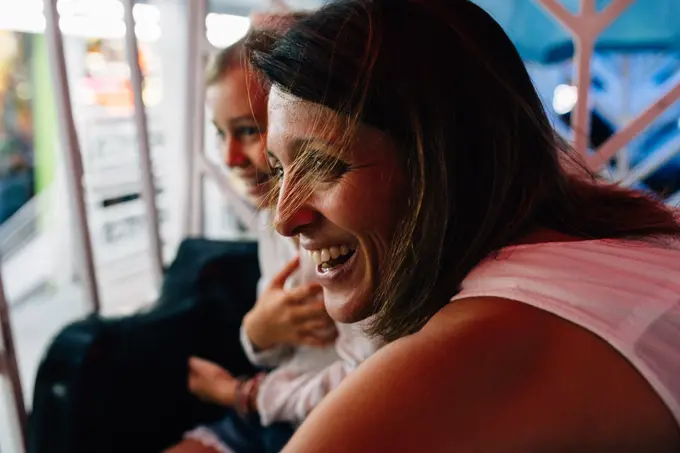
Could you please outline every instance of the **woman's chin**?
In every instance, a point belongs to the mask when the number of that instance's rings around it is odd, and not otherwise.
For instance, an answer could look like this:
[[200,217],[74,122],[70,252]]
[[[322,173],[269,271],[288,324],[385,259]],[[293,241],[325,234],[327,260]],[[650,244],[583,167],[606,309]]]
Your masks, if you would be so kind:
[[363,320],[372,314],[373,286],[370,269],[363,247],[358,247],[356,251],[347,262],[335,267],[329,271],[323,272],[317,270],[318,283],[323,287],[324,298],[327,311],[334,320],[343,323],[353,323]]
[[324,300],[326,309],[331,318],[341,323],[350,324],[361,321],[371,315],[370,311],[371,309],[369,299],[355,293],[351,294],[345,294],[329,291],[324,288]]

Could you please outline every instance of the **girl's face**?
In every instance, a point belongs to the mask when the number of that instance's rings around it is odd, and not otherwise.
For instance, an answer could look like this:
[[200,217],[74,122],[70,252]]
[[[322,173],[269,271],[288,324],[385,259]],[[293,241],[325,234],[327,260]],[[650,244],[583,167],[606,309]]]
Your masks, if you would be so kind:
[[248,195],[256,206],[261,206],[270,190],[270,171],[265,151],[265,138],[267,122],[267,111],[266,94],[258,83],[248,78],[244,68],[234,68],[227,71],[226,75],[219,82],[208,89],[208,104],[212,111],[214,125],[217,129],[224,161],[236,177],[245,184]]

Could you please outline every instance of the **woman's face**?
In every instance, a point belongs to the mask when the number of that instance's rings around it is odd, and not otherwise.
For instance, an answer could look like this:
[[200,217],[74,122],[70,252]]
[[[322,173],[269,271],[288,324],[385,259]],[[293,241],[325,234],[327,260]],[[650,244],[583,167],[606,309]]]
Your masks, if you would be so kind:
[[[270,164],[280,180],[281,185],[276,212],[277,230],[285,236],[299,236],[300,244],[315,262],[318,281],[323,286],[325,303],[329,314],[340,322],[356,322],[370,315],[372,298],[396,228],[406,209],[405,180],[403,169],[399,162],[396,148],[387,135],[371,127],[361,126],[350,144],[342,153],[337,145],[343,134],[342,125],[337,114],[328,109],[285,94],[273,87],[269,100],[269,124],[267,142]],[[309,156],[304,162],[303,171],[313,171],[316,156],[330,156],[332,164],[330,175],[310,188],[304,188],[304,202],[298,207],[289,199],[299,177],[290,167],[303,149],[311,151],[300,155]]]
[[212,111],[214,125],[217,129],[224,162],[244,185],[248,196],[256,206],[261,205],[270,190],[270,171],[267,160],[264,143],[267,121],[267,110],[266,96],[259,84],[248,78],[244,69],[235,68],[228,71],[221,81],[209,88],[207,98],[208,104]]

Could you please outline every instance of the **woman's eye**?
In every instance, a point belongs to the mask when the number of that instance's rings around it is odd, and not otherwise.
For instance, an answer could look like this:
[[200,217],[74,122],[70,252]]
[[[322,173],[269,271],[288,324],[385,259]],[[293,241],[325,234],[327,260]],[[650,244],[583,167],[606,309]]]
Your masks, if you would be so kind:
[[311,171],[316,172],[321,172],[323,171],[325,166],[325,162],[320,158],[316,158],[312,160],[311,167]]
[[346,163],[339,160],[331,159],[315,158],[311,164],[311,170],[316,173],[328,179],[336,179],[341,177],[350,170],[350,166]]
[[240,127],[235,131],[237,137],[248,137],[261,134],[260,133],[260,129],[254,126],[243,126],[245,127]]
[[277,179],[282,180],[284,176],[284,172],[283,168],[280,163],[276,163],[271,165],[272,172],[272,176]]

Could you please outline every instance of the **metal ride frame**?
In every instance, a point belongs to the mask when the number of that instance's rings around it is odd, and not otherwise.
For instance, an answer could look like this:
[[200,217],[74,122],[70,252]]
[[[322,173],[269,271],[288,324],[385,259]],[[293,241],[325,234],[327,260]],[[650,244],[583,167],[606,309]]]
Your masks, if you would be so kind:
[[[669,107],[680,98],[680,83],[677,84],[640,114],[612,136],[593,153],[589,153],[588,142],[590,131],[590,105],[589,101],[591,72],[591,64],[596,40],[601,33],[636,0],[614,0],[600,12],[596,11],[595,0],[581,0],[579,14],[572,14],[557,0],[534,0],[556,19],[572,36],[575,45],[574,66],[574,77],[578,90],[577,103],[572,120],[572,128],[574,136],[574,148],[583,157],[590,168],[595,171],[600,171],[608,160],[647,127]],[[677,194],[671,198],[670,203],[680,196]],[[661,166],[664,162],[659,162],[652,171]]]
[[[578,90],[578,99],[572,120],[574,147],[593,171],[600,171],[609,160],[671,105],[680,99],[680,82],[674,86],[639,115],[618,131],[596,150],[589,150],[588,143],[590,128],[590,89],[591,65],[596,38],[636,0],[613,0],[603,11],[597,12],[594,0],[581,0],[580,13],[572,14],[557,0],[533,0],[561,23],[571,34],[575,44],[574,77]],[[203,73],[207,56],[213,49],[206,39],[207,0],[189,0],[188,5],[188,40],[187,91],[186,106],[190,120],[187,125],[185,148],[186,189],[182,206],[183,223],[182,236],[199,236],[203,230],[203,182],[206,177],[214,180],[222,191],[226,191],[225,172],[221,166],[211,161],[204,152],[205,96]],[[57,108],[60,146],[65,156],[70,196],[75,204],[78,252],[80,253],[86,293],[93,312],[99,312],[100,300],[84,195],[82,158],[74,121],[67,77],[62,35],[58,25],[57,0],[44,0],[49,59]],[[143,75],[139,65],[133,14],[134,0],[123,0],[125,9],[127,59],[131,69],[131,77],[134,100],[134,119],[139,141],[142,192],[147,218],[154,283],[159,284],[162,276],[161,244],[146,112],[142,96]],[[18,435],[25,453],[27,440],[27,417],[8,307],[0,277],[0,328],[2,332],[2,342],[0,352],[0,373],[8,377],[12,391]],[[644,174],[649,174],[664,163],[658,159],[652,161],[651,155],[648,162],[641,163],[645,168]],[[629,184],[642,178],[640,172],[636,175],[634,170],[623,178]],[[680,192],[666,200],[671,204],[680,204]],[[285,2],[274,0],[272,6],[285,9]]]

